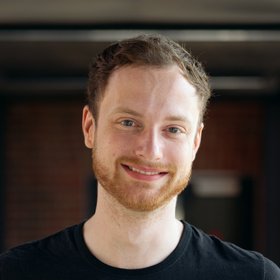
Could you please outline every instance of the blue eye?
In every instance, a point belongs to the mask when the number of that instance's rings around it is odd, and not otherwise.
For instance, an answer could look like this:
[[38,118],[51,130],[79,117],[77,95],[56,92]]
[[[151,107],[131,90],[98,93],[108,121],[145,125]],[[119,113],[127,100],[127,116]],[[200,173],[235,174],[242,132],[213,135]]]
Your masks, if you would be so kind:
[[128,119],[126,120],[121,121],[121,125],[129,127],[135,126],[135,122],[131,120]]
[[168,128],[168,132],[169,132],[173,134],[177,134],[182,133],[182,130],[177,127],[170,127]]

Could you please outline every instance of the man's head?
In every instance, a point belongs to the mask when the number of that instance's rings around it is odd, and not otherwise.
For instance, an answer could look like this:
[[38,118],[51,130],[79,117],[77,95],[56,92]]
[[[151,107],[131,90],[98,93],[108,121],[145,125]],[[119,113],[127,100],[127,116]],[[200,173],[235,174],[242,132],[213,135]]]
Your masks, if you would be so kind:
[[202,118],[210,92],[207,81],[207,76],[200,66],[191,56],[175,43],[159,36],[142,36],[137,38],[120,42],[108,48],[98,57],[96,62],[92,64],[88,89],[89,97],[89,106],[85,106],[83,116],[83,128],[86,146],[92,149],[93,169],[99,183],[108,194],[126,208],[138,211],[151,211],[165,205],[179,194],[186,186],[190,178],[192,163],[199,147],[203,128]]
[[98,119],[99,105],[104,96],[104,92],[110,77],[115,70],[125,66],[149,66],[159,68],[176,65],[181,69],[183,75],[195,88],[200,101],[200,121],[202,121],[211,92],[209,87],[208,78],[200,63],[193,58],[189,52],[173,41],[159,35],[142,35],[137,37],[112,44],[103,51],[90,66],[88,88],[87,92],[88,96],[89,107],[96,121]]

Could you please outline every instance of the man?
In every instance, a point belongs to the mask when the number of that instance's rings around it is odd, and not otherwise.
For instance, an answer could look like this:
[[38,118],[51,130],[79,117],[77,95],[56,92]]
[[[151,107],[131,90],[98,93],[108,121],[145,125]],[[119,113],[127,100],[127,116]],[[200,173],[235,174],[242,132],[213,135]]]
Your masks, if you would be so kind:
[[92,150],[93,171],[98,181],[98,200],[95,214],[86,222],[69,228],[50,237],[14,248],[1,256],[1,279],[146,279],[235,279],[271,279],[280,279],[280,271],[278,267],[260,254],[247,251],[209,236],[187,223],[178,221],[175,217],[176,196],[187,186],[191,173],[192,164],[200,144],[203,127],[203,117],[210,94],[207,76],[199,63],[177,44],[160,36],[143,36],[112,44],[100,54],[90,68],[88,91],[89,104],[83,110],[82,126],[86,146]]

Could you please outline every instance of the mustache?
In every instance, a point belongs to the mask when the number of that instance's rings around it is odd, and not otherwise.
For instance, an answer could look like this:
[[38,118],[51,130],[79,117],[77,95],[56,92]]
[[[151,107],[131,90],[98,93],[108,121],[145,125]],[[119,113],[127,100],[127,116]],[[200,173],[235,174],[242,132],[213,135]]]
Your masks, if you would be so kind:
[[165,170],[170,172],[174,172],[176,169],[176,167],[174,165],[170,164],[165,164],[161,162],[154,162],[137,158],[135,157],[122,156],[117,159],[117,164],[125,163],[126,164],[133,164],[141,166],[144,166],[148,168],[154,169],[158,169]]

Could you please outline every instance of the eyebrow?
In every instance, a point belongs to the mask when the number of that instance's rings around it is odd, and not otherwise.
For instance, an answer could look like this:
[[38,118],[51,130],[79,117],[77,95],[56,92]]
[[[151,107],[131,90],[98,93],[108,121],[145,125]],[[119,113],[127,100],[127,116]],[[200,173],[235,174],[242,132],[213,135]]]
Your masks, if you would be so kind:
[[[117,107],[113,112],[113,114],[122,113],[124,113],[132,115],[138,117],[143,117],[143,114],[134,110],[124,107]],[[184,122],[189,124],[190,122],[190,120],[186,117],[182,115],[170,115],[164,120],[169,121],[177,121]]]
[[166,118],[167,121],[178,121],[188,123],[190,123],[190,120],[188,118],[181,115],[172,115]]
[[144,115],[140,113],[131,109],[123,107],[117,107],[113,112],[113,114],[122,113],[124,113],[132,115],[139,117],[143,116]]

